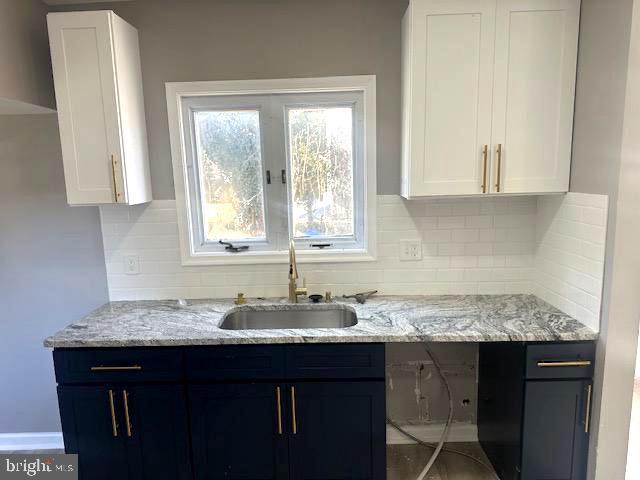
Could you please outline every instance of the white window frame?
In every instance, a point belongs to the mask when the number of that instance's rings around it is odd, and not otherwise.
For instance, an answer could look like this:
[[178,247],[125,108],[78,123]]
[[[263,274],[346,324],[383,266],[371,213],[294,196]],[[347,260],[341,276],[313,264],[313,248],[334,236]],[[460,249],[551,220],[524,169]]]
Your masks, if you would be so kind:
[[[363,203],[364,220],[361,234],[363,238],[359,247],[320,249],[309,249],[309,240],[296,240],[298,263],[309,263],[373,261],[376,257],[376,79],[374,75],[311,78],[189,82],[166,82],[167,107],[177,211],[182,265],[218,265],[243,264],[288,263],[288,253],[283,247],[287,239],[278,238],[275,242],[277,251],[270,249],[252,249],[238,254],[221,251],[206,251],[196,248],[198,220],[194,218],[191,200],[187,150],[192,147],[190,140],[185,138],[184,109],[188,99],[195,97],[288,94],[351,92],[361,92],[363,99],[362,151],[355,154],[361,157],[359,163],[354,155],[354,163],[362,165],[361,173],[354,165],[354,196],[358,195]],[[261,130],[261,137],[270,133]],[[364,181],[358,178],[359,173],[364,175]],[[293,227],[289,219],[289,233]],[[358,149],[359,141],[353,147]],[[263,146],[266,138],[261,138]],[[289,160],[285,166],[289,170]]]

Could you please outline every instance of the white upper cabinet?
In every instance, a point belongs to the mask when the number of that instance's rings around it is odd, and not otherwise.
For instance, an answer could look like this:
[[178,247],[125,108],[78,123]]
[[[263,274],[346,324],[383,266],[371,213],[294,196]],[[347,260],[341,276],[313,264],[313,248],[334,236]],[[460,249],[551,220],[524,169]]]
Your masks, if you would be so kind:
[[[523,193],[566,192],[569,185],[580,5],[579,0],[497,0],[492,139],[495,170],[491,184],[491,192]],[[498,179],[498,162],[500,162],[500,178]]]
[[493,58],[494,52],[495,0],[459,0],[455,1],[412,1],[403,22],[403,196],[476,194],[482,192],[483,155],[484,145],[488,148],[491,131],[491,103]]
[[148,150],[137,30],[110,11],[51,13],[47,16],[68,203],[73,204],[100,204],[119,203],[132,205],[151,201],[151,188],[148,158]]
[[411,0],[403,21],[403,196],[408,198],[435,195],[474,195],[478,194],[563,192],[568,191],[579,12],[579,0]]

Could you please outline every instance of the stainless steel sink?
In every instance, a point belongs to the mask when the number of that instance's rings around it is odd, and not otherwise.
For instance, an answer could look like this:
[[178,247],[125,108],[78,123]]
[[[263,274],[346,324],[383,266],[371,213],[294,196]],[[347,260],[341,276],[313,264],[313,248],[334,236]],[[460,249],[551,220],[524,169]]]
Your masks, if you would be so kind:
[[326,328],[347,328],[357,324],[357,317],[355,312],[346,306],[340,305],[311,306],[307,305],[289,305],[286,310],[275,310],[257,309],[253,307],[240,307],[227,313],[223,319],[220,328],[230,330],[263,329],[303,329]]

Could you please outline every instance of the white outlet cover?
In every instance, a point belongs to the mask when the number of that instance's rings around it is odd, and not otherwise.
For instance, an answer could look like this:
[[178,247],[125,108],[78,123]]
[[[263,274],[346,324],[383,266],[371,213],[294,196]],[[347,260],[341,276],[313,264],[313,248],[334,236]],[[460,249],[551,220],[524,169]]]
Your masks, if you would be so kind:
[[124,263],[125,273],[128,275],[136,275],[140,274],[140,264],[138,255],[128,255],[124,257]]
[[422,259],[422,242],[419,240],[400,240],[400,246],[399,259],[402,261],[418,261]]

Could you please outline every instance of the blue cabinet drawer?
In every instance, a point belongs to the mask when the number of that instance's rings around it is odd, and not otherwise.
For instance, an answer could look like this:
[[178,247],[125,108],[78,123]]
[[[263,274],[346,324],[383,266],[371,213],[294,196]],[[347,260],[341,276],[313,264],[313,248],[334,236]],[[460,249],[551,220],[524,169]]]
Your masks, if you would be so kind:
[[578,342],[576,343],[540,344],[528,344],[526,352],[526,379],[532,379],[590,378],[593,376],[593,367],[595,359],[595,342]]
[[225,346],[195,347],[186,349],[186,364],[187,378],[192,381],[241,380],[254,380],[283,379],[285,374],[284,361],[284,346],[278,345],[241,345],[237,346]]
[[58,384],[81,383],[136,382],[148,382],[181,381],[184,376],[182,349],[166,348],[101,348],[99,349],[56,349],[53,353],[56,377]]
[[353,379],[363,378],[374,379],[383,379],[385,375],[385,344],[333,344],[329,345],[317,344],[303,344],[301,345],[288,345],[286,351],[286,379],[342,379],[346,378]]

